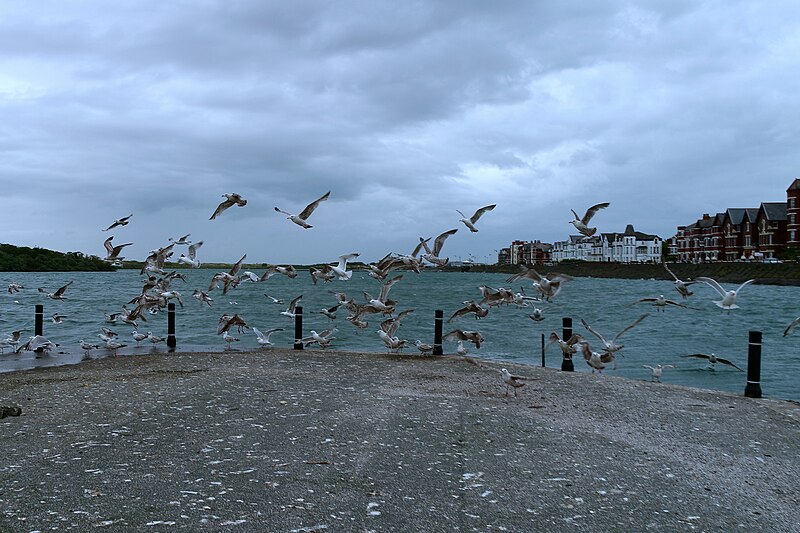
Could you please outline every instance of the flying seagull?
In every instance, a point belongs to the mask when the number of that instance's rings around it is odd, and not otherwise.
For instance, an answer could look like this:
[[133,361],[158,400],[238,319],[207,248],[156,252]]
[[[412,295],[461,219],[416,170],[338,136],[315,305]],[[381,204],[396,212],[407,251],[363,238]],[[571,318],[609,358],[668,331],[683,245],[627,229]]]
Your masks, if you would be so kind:
[[132,216],[132,214],[127,216],[116,220],[107,228],[101,231],[108,231],[118,226],[124,226],[128,224],[129,220]]
[[327,200],[330,194],[330,190],[323,195],[323,196],[307,205],[297,216],[282,210],[278,207],[274,207],[275,211],[288,215],[288,219],[294,223],[306,229],[313,227],[306,222],[308,218],[318,206],[320,202]]
[[245,206],[247,204],[247,200],[243,199],[239,194],[235,193],[226,193],[221,196],[227,198],[219,204],[216,209],[213,213],[209,220],[213,220],[219,215],[227,209],[234,205],[241,207]]
[[664,263],[664,266],[667,271],[674,279],[674,284],[675,288],[681,296],[685,299],[689,296],[694,293],[688,289],[689,285],[696,283],[696,280],[685,281],[685,282],[681,280],[671,271],[666,263]]
[[462,222],[468,227],[471,232],[479,232],[475,225],[481,216],[485,213],[492,210],[496,207],[496,203],[491,205],[488,205],[478,209],[469,219],[459,210],[455,210],[463,217],[459,220]]
[[654,367],[649,365],[642,365],[643,368],[651,369],[651,381],[655,381],[660,382],[661,377],[663,374],[663,370],[669,368],[674,368],[674,365],[663,365],[659,364]]
[[722,300],[714,301],[715,304],[722,309],[730,312],[730,310],[740,308],[735,303],[737,297],[742,288],[755,281],[755,279],[751,279],[744,282],[735,290],[731,290],[725,291],[719,283],[713,279],[708,277],[698,277],[694,280],[698,282],[703,282],[707,284],[717,291],[722,298]]
[[653,304],[656,308],[657,312],[659,310],[664,311],[667,305],[672,305],[686,308],[687,306],[671,300],[666,299],[663,295],[659,295],[659,297],[650,297],[642,298],[633,304],[644,302],[653,302]]
[[[180,263],[186,264],[194,268],[198,268],[201,266],[201,262],[197,258],[197,250],[203,245],[203,241],[196,241],[198,242],[188,245],[188,257],[182,253],[177,261]],[[177,242],[174,244],[178,244]]]
[[104,246],[107,251],[107,255],[104,260],[111,262],[124,259],[124,257],[120,257],[119,255],[124,247],[132,245],[134,243],[127,243],[114,246],[111,241],[115,237],[111,236],[104,241]]
[[65,285],[61,287],[53,293],[47,293],[45,289],[41,288],[38,289],[39,292],[46,293],[47,297],[56,300],[63,300],[67,298],[63,296],[68,287],[74,282],[74,280],[69,282]]
[[458,229],[453,229],[442,233],[435,238],[434,242],[434,246],[432,250],[428,247],[427,242],[428,239],[424,239],[420,238],[420,245],[425,249],[426,253],[421,255],[422,258],[437,266],[446,266],[449,262],[449,258],[441,258],[440,254],[445,241],[449,236],[456,233]]
[[588,224],[592,217],[601,209],[607,208],[610,204],[609,202],[600,203],[593,206],[588,209],[581,219],[574,210],[571,210],[575,218],[576,219],[570,221],[581,234],[586,238],[593,236],[596,232],[597,228],[595,227],[589,228]]
[[730,366],[737,369],[737,370],[744,371],[744,370],[737,366],[729,360],[715,356],[713,353],[709,355],[700,353],[694,353],[696,354],[683,355],[682,357],[700,358],[708,360],[711,368],[714,368],[717,362]]
[[615,353],[622,349],[624,345],[616,343],[616,340],[626,332],[635,326],[650,314],[644,314],[629,325],[616,335],[609,341],[602,335],[593,329],[591,327],[583,318],[581,322],[587,330],[598,338],[603,344],[602,351],[609,353]]
[[283,328],[274,328],[270,329],[265,332],[261,332],[260,330],[255,327],[251,327],[253,332],[257,337],[258,344],[266,346],[274,346],[270,339],[271,334],[278,331],[283,331]]

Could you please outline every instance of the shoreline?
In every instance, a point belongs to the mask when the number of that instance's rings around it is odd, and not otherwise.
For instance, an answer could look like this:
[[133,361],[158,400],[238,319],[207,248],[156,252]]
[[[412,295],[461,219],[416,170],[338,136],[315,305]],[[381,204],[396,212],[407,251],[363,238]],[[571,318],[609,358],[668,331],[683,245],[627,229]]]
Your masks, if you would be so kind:
[[[218,531],[235,525],[242,530],[299,531],[416,530],[441,531],[504,528],[511,531],[637,530],[672,531],[750,529],[787,532],[800,522],[799,456],[800,408],[795,403],[612,377],[485,361],[487,368],[476,368],[453,356],[427,357],[280,349],[267,352],[193,353],[98,359],[85,364],[0,374],[3,405],[17,399],[23,415],[0,420],[0,442],[6,459],[0,467],[0,531],[109,527],[113,530],[175,527],[195,531]],[[501,365],[533,379],[509,397],[495,370]]]

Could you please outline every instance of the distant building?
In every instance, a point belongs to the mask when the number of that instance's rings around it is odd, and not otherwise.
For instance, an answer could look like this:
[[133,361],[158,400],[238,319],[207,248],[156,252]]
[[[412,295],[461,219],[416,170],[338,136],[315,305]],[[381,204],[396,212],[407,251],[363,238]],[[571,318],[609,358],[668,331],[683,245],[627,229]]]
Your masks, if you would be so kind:
[[525,241],[517,240],[512,242],[509,247],[500,249],[498,253],[498,264],[516,264],[531,265],[540,264],[551,261],[552,244],[542,242],[538,240],[532,241]]
[[685,226],[678,226],[676,234],[671,240],[670,254],[676,256],[679,261],[696,263],[703,262],[749,260],[760,260],[778,257],[788,247],[800,248],[800,178],[796,178],[786,191],[787,198],[786,202],[762,202],[759,207],[745,208],[728,208],[725,212],[714,215],[705,214],[692,224]]
[[663,240],[659,236],[636,231],[632,224],[628,224],[622,233],[602,233],[587,239],[580,235],[571,235],[568,240],[553,243],[552,259],[556,262],[567,260],[578,260],[600,262],[642,263],[653,262],[661,262]]

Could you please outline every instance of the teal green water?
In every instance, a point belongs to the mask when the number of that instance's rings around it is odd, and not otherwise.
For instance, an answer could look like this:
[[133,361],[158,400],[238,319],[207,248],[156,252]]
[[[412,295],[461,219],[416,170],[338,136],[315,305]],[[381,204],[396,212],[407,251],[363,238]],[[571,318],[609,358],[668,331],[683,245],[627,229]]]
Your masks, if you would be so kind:
[[[692,353],[714,353],[746,368],[749,330],[763,331],[762,387],[764,396],[800,400],[800,349],[800,328],[783,338],[784,327],[800,314],[800,288],[752,284],[743,289],[737,303],[742,307],[727,315],[711,302],[718,297],[710,287],[694,285],[695,294],[686,302],[695,309],[668,307],[664,313],[645,303],[631,305],[641,298],[661,295],[681,301],[671,282],[660,280],[627,280],[579,278],[567,284],[552,303],[535,303],[545,311],[545,321],[535,323],[527,317],[533,309],[508,306],[493,308],[487,318],[477,321],[470,316],[445,324],[445,333],[455,327],[480,331],[486,340],[479,351],[469,344],[471,356],[541,365],[541,334],[561,333],[562,317],[573,317],[575,331],[595,340],[580,324],[580,317],[609,339],[645,312],[651,315],[619,339],[626,345],[614,371],[609,368],[603,373],[639,380],[650,380],[650,373],[640,365],[671,364],[678,367],[665,370],[662,382],[740,393],[744,392],[745,373],[721,366],[711,371],[703,360],[680,357]],[[287,300],[303,294],[304,332],[337,326],[335,349],[374,352],[386,351],[376,332],[381,319],[373,314],[366,329],[358,330],[346,321],[343,309],[334,323],[317,312],[336,303],[330,291],[342,291],[360,301],[363,290],[378,295],[381,283],[358,271],[351,280],[314,284],[306,271],[293,280],[279,275],[261,283],[244,282],[224,296],[219,289],[211,292],[214,302],[211,308],[190,297],[194,288],[207,289],[214,270],[184,270],[189,282],[176,281],[173,287],[182,293],[185,308],[178,307],[177,326],[178,351],[223,350],[225,343],[215,332],[220,315],[236,312],[257,329],[286,328],[271,337],[276,346],[290,347],[293,343],[293,320],[279,314],[286,306],[273,304],[264,293]],[[0,273],[0,334],[4,337],[12,330],[25,328],[24,338],[33,334],[35,303],[45,305],[44,334],[66,352],[36,359],[31,352],[0,354],[0,371],[78,362],[84,356],[78,345],[81,339],[99,342],[97,335],[104,323],[104,313],[119,312],[121,305],[140,293],[142,277],[135,270],[112,273]],[[392,288],[390,296],[399,302],[398,310],[415,309],[397,333],[402,338],[433,343],[434,310],[443,309],[446,320],[465,300],[480,299],[480,284],[533,292],[530,283],[508,285],[505,274],[405,272],[403,279]],[[129,346],[118,351],[121,356],[166,351],[165,344],[137,346],[130,336],[131,326],[119,324],[112,327]],[[140,331],[166,336],[167,313],[160,313],[139,326]],[[36,291],[37,286],[52,291],[71,280],[76,281],[66,292],[67,301],[52,301]],[[249,331],[242,334],[235,348],[243,350],[259,349],[255,336]],[[560,368],[562,358],[556,345],[550,345],[546,352],[547,367]],[[11,296],[4,289],[11,282],[21,283],[26,289]],[[67,316],[63,324],[53,324],[49,318],[55,311]],[[575,371],[591,371],[581,358],[575,358]],[[445,342],[444,353],[454,353],[455,343]],[[92,357],[109,356],[107,350],[96,350]],[[413,345],[405,353],[417,353]]]

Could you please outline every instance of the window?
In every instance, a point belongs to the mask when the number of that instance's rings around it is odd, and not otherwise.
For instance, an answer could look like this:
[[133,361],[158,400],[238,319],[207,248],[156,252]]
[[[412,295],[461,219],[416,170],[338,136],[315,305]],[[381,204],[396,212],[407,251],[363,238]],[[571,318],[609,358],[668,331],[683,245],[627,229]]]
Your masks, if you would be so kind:
[[791,208],[795,208],[795,203],[796,199],[793,197],[789,197],[791,198],[788,198],[788,207]]

